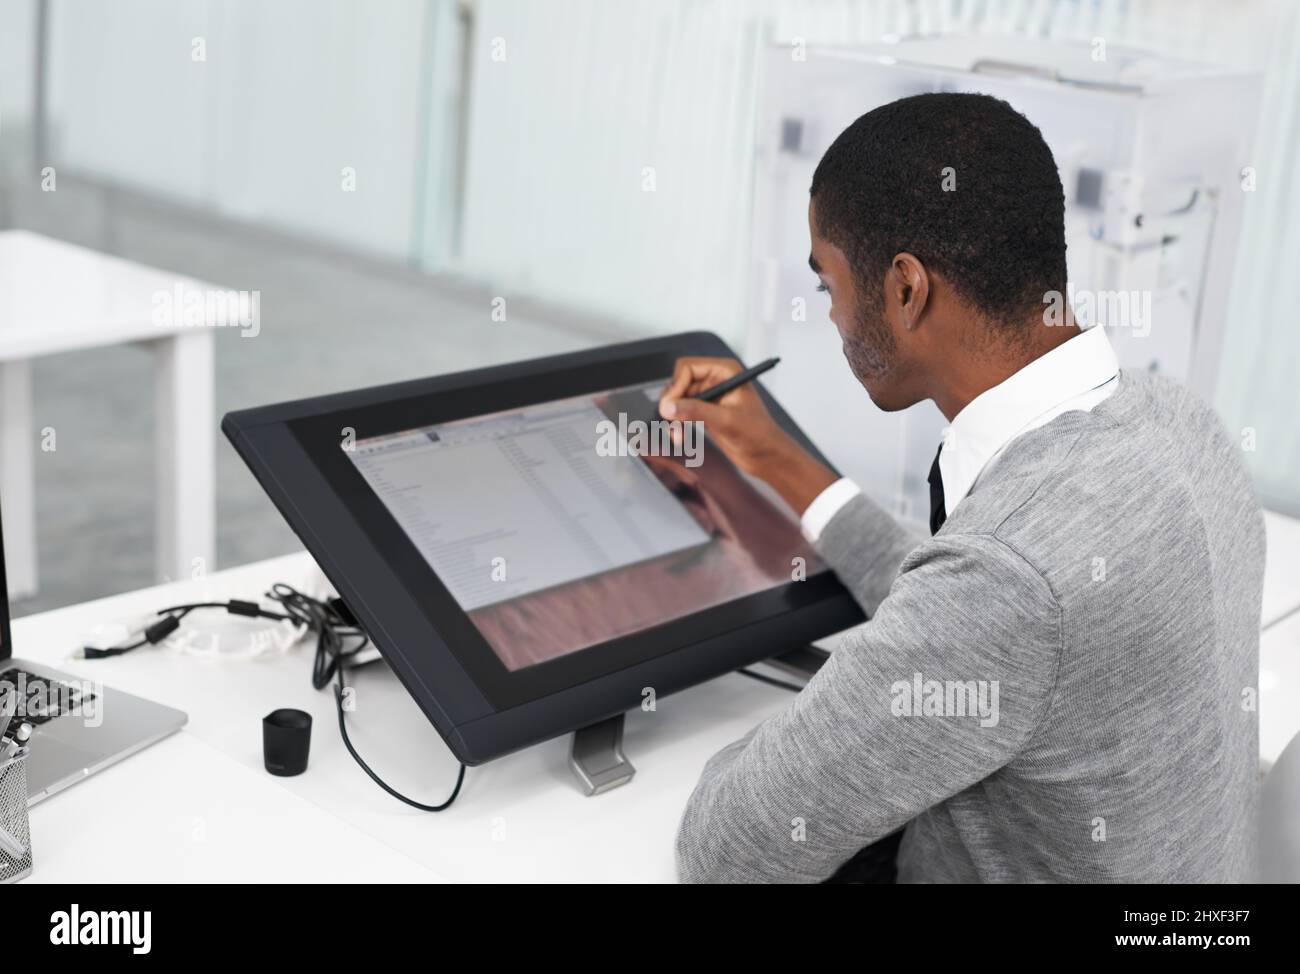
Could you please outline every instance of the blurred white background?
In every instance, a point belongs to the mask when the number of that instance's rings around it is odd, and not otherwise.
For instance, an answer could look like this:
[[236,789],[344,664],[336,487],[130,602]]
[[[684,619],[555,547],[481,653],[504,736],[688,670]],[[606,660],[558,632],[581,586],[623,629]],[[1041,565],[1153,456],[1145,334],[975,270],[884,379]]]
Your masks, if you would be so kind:
[[[221,410],[655,333],[707,327],[739,345],[748,333],[755,132],[761,51],[771,43],[867,44],[888,35],[979,34],[1093,40],[1263,71],[1264,86],[1255,159],[1259,185],[1246,204],[1216,397],[1229,429],[1255,428],[1259,447],[1246,455],[1268,506],[1300,515],[1300,337],[1289,291],[1300,265],[1300,191],[1294,186],[1300,142],[1300,4],[1285,0],[673,0],[401,0],[368,5],[348,0],[0,0],[0,227],[24,227],[234,288],[262,290],[263,335],[254,341],[218,336],[217,401]],[[27,610],[138,586],[151,578],[147,403],[129,396],[142,368],[123,351],[44,362],[35,374],[39,418],[60,424],[66,448],[38,462],[42,586]],[[294,541],[235,458],[222,446],[218,497],[219,560],[223,566],[292,549]],[[499,295],[511,303],[508,322],[492,322],[490,301]],[[111,561],[112,571],[87,572],[88,551]],[[57,174],[57,191],[41,191],[46,166]],[[339,191],[348,169],[355,173],[356,192]]]

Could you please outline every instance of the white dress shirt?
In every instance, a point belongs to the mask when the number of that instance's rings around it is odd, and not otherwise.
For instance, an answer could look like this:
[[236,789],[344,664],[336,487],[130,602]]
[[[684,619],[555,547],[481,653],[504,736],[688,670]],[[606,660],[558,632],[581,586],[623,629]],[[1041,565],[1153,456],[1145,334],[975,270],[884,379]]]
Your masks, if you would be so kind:
[[[1063,343],[972,400],[954,419],[945,432],[939,461],[943,484],[946,515],[950,516],[986,468],[990,467],[1015,438],[1044,425],[1069,410],[1089,411],[1115,391],[1119,380],[1119,364],[1103,327],[1093,327]],[[814,544],[833,516],[861,490],[846,477],[827,487],[809,506],[801,518],[802,534]]]

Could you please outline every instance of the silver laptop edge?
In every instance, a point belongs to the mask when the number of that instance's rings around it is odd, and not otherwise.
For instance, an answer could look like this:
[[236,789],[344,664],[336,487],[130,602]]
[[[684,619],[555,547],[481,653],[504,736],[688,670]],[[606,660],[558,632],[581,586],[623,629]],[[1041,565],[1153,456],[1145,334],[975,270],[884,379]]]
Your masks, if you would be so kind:
[[[0,681],[16,683],[15,671],[23,671],[37,678],[87,690],[95,695],[90,707],[58,716],[37,725],[30,743],[31,751],[27,764],[29,806],[38,803],[174,733],[187,723],[186,713],[25,659],[11,658],[13,651],[3,552],[3,529],[0,525]],[[13,720],[15,726],[20,722],[21,714]]]

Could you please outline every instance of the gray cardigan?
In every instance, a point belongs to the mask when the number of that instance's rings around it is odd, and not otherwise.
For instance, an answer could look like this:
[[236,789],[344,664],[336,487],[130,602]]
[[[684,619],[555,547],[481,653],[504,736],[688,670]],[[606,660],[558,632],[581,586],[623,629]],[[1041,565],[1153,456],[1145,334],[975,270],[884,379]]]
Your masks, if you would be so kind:
[[871,616],[788,707],[710,759],[683,815],[676,848],[683,881],[819,882],[864,846],[906,825],[898,860],[900,881],[1240,881],[1254,875],[1258,748],[1258,647],[1265,543],[1261,513],[1236,443],[1205,404],[1178,385],[1125,371],[1116,392],[1090,412],[1071,411],[1013,441],[933,538],[915,538],[865,496],[852,500],[829,522],[816,547]]

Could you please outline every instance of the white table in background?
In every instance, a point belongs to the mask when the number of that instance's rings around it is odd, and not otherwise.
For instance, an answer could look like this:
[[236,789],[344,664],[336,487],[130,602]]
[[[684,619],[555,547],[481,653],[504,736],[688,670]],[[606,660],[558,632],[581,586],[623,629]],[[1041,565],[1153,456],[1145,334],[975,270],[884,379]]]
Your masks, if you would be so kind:
[[159,579],[192,576],[195,558],[213,568],[215,547],[215,410],[213,392],[213,328],[185,326],[179,314],[169,324],[155,324],[155,294],[214,290],[211,285],[24,231],[0,231],[0,493],[4,506],[5,549],[10,597],[16,598],[36,592],[35,458],[40,436],[32,409],[32,360],[42,356],[140,342],[154,356],[156,552]]
[[[14,653],[181,708],[191,717],[183,731],[37,806],[31,813],[36,882],[200,880],[291,881],[327,878],[339,881],[673,881],[672,847],[681,811],[708,757],[790,702],[789,693],[732,673],[659,701],[656,713],[633,711],[626,720],[625,749],[637,772],[631,783],[591,799],[581,794],[567,765],[568,739],[555,739],[468,771],[461,797],[449,811],[434,815],[407,808],[380,791],[353,762],[340,741],[332,695],[310,688],[310,650],[303,646],[257,659],[216,661],[165,648],[149,648],[106,661],[68,660],[69,653],[87,639],[102,640],[104,626],[138,619],[164,606],[195,601],[257,598],[277,580],[308,589],[321,577],[307,554],[297,554],[19,619],[13,626]],[[377,772],[399,790],[427,803],[444,799],[455,779],[455,760],[387,666],[378,663],[349,675],[358,708],[347,717],[354,744]],[[1300,613],[1268,629],[1261,644],[1261,761],[1270,764],[1300,727]],[[280,707],[301,708],[314,716],[309,769],[297,778],[271,778],[262,767],[260,718]],[[1266,613],[1279,611],[1298,579],[1275,574],[1293,567],[1272,558]],[[207,629],[250,624],[218,611],[193,620]],[[1297,522],[1269,517],[1270,540],[1300,527]]]

